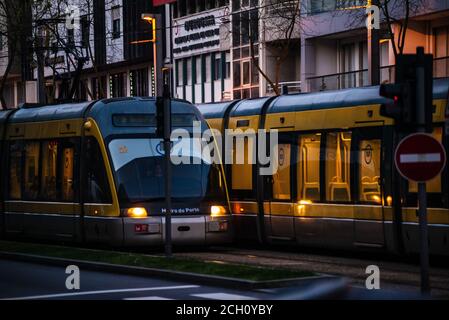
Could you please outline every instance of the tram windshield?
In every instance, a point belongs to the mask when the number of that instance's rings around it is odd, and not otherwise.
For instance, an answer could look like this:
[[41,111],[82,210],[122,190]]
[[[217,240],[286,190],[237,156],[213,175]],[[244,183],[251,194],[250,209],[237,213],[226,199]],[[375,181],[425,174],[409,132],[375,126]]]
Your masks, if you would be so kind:
[[[165,195],[165,163],[163,142],[159,139],[116,139],[109,142],[109,149],[115,171],[115,177],[121,201],[136,202],[149,202],[164,199]],[[211,199],[209,200],[224,198],[225,194],[225,189],[222,173],[219,166],[207,163],[201,159],[201,153],[190,150],[189,154],[177,154],[183,157],[183,164],[172,164],[172,194],[173,200],[200,199],[198,200]],[[172,148],[172,158],[177,147],[176,149],[176,144]]]

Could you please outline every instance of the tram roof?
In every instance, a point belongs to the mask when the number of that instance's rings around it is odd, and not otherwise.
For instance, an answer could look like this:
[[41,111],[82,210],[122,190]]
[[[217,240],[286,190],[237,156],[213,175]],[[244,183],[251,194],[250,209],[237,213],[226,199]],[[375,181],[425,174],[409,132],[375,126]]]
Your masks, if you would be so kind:
[[[310,93],[304,94],[284,95],[280,96],[271,103],[266,113],[275,113],[301,111],[355,106],[386,103],[389,100],[379,95],[379,86],[371,86],[369,87],[362,87],[347,89]],[[448,97],[449,83],[449,78],[434,79],[433,96],[434,99],[444,99]]]
[[[150,113],[155,114],[155,98],[149,97],[133,97],[131,98],[123,98],[107,99],[96,101],[77,103],[69,103],[65,104],[24,107],[19,109],[11,116],[10,121],[12,123],[35,122],[83,118],[88,107],[92,104],[93,105],[88,115],[97,120],[101,120],[105,115],[107,118],[107,113]],[[200,112],[192,105],[186,101],[180,100],[172,100],[172,112],[177,113],[192,113],[196,114],[198,119],[202,118]],[[7,112],[0,112],[0,120],[7,117]]]
[[224,118],[226,112],[231,104],[237,103],[237,99],[232,101],[227,101],[223,102],[211,103],[196,104],[197,107],[206,119],[223,118]]
[[239,101],[233,108],[231,112],[231,116],[243,116],[260,115],[263,107],[268,101],[274,97],[263,97],[261,98],[247,99]]

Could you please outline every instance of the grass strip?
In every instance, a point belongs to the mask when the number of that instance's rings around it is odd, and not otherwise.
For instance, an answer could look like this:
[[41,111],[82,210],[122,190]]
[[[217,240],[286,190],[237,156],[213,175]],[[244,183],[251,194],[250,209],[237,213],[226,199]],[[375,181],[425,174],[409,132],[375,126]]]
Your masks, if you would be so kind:
[[98,262],[131,266],[152,268],[209,275],[219,276],[256,281],[265,281],[314,276],[315,274],[311,272],[290,270],[282,267],[276,268],[253,266],[237,264],[224,264],[205,261],[192,258],[181,258],[177,257],[169,258],[138,253],[111,251],[53,245],[41,244],[22,242],[0,241],[0,251],[6,252],[28,254],[59,258]]

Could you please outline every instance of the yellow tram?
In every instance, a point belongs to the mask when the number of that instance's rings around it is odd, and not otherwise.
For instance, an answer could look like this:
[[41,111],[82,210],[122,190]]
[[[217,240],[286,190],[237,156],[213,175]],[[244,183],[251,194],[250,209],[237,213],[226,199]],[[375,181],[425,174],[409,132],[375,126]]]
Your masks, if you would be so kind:
[[[264,242],[353,249],[377,249],[395,252],[415,253],[419,251],[418,219],[416,214],[417,198],[417,184],[407,181],[397,174],[394,168],[393,153],[398,142],[402,137],[395,129],[393,120],[379,115],[380,105],[388,101],[379,95],[379,86],[264,98],[197,105],[210,125],[224,134],[226,129],[241,129],[240,134],[245,135],[247,129],[279,130],[278,157],[278,171],[270,176],[260,175],[261,163],[254,156],[253,150],[258,148],[257,140],[245,139],[245,160],[243,164],[227,164],[225,168],[233,210],[235,230],[238,239],[257,239]],[[438,177],[427,183],[430,254],[449,255],[449,182],[447,166]],[[449,115],[448,91],[449,79],[437,79],[434,83],[433,135],[448,149],[449,124],[444,122]],[[232,144],[233,149],[221,151],[235,151],[236,144]]]
[[[163,244],[165,235],[164,153],[161,140],[156,137],[155,100],[151,98],[119,98],[94,102],[48,106],[24,105],[17,109],[0,112],[0,172],[0,225],[2,234],[8,237],[17,236],[73,241],[99,242],[120,246],[146,246]],[[172,235],[174,244],[218,244],[232,241],[232,224],[223,167],[200,160],[197,164],[173,166],[173,184]],[[200,121],[202,130],[208,129],[207,123],[195,107],[184,101],[174,100],[172,104],[172,121],[174,129],[183,128],[191,133],[193,121]]]

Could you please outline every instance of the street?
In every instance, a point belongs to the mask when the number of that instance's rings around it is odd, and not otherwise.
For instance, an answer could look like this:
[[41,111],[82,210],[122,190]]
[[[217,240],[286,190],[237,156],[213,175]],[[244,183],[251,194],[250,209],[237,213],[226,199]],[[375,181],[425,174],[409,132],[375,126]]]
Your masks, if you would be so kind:
[[[142,277],[85,270],[80,270],[80,290],[69,290],[64,287],[68,276],[65,272],[65,268],[45,265],[4,260],[0,260],[0,300],[40,300],[44,299],[55,300],[216,300],[281,300],[312,299],[320,296],[315,294],[319,286],[300,288],[277,288],[250,290],[236,290],[225,288],[206,286],[190,283],[166,280],[154,277]],[[376,290],[372,291],[356,284],[349,287],[345,294],[339,298],[348,299],[416,299],[420,296],[414,291]]]
[[225,300],[239,300],[268,299],[268,294],[261,292],[242,292],[235,290],[202,286],[189,283],[174,282],[161,279],[122,275],[84,270],[80,271],[80,290],[72,291],[67,290],[65,286],[67,275],[64,268],[59,267],[11,261],[0,260],[0,299],[74,299],[137,300],[198,300],[202,299]]

